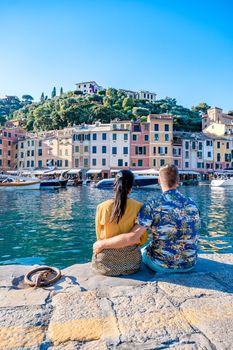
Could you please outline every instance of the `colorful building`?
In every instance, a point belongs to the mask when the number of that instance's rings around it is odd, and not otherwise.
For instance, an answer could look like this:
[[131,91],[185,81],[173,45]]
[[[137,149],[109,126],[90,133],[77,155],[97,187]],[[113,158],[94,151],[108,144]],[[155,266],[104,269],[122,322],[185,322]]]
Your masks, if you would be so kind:
[[162,166],[166,164],[173,164],[173,117],[170,115],[160,115],[150,114],[147,121],[150,125],[150,168],[154,168],[157,170]]
[[132,168],[132,170],[149,169],[150,167],[150,123],[146,122],[142,122],[138,121],[139,122],[132,122],[131,124],[130,143],[130,168]]
[[12,170],[17,168],[18,150],[18,139],[23,136],[25,135],[25,131],[20,127],[14,127],[10,128],[2,128],[0,131],[0,171]]
[[110,125],[110,166],[111,170],[128,169],[130,166],[130,141],[131,121],[113,121]]

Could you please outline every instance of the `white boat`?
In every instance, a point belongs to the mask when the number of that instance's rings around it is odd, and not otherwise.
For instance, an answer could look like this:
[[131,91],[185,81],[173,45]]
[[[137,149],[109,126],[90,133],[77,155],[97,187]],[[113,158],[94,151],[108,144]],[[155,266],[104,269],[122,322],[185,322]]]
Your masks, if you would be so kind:
[[[133,187],[136,188],[157,188],[159,189],[160,187],[158,183],[158,176],[151,176],[147,175],[143,176],[135,174],[134,177],[134,182]],[[109,179],[104,179],[98,182],[95,186],[96,187],[100,189],[104,189],[113,188],[114,183],[115,179],[113,178]]]
[[233,186],[233,177],[229,177],[231,178],[223,178],[215,179],[211,181],[211,186],[216,187],[224,187]]
[[32,179],[20,177],[6,176],[7,177],[2,177],[0,180],[0,190],[39,190],[40,188],[40,181],[39,181],[36,179]]
[[233,186],[233,170],[228,170],[226,169],[222,171],[215,174],[215,177],[217,174],[217,178],[214,178],[211,182],[211,186],[216,187],[224,187]]

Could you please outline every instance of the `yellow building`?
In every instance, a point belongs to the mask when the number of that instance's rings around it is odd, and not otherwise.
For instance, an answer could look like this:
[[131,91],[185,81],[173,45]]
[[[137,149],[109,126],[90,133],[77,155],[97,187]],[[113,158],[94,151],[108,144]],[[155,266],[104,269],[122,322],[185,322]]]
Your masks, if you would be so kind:
[[214,141],[214,161],[215,169],[213,170],[219,170],[227,168],[231,168],[233,166],[232,155],[233,157],[232,150],[232,139],[222,138],[216,138]]
[[162,166],[166,164],[173,164],[173,149],[172,145],[173,139],[173,117],[170,115],[160,115],[150,114],[148,117],[147,122],[150,123],[150,167],[158,170]]

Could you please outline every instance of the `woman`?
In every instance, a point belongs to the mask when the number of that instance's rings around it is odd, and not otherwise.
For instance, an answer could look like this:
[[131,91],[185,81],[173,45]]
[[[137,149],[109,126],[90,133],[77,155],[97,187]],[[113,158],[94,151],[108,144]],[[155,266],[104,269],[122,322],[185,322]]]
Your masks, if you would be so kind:
[[[139,211],[142,205],[143,204],[133,199],[129,198],[133,185],[134,179],[133,173],[128,170],[121,170],[116,176],[114,186],[115,198],[102,203],[97,207],[96,218],[96,230],[97,240],[100,240],[113,237],[120,234],[129,232],[134,226]],[[107,249],[103,251],[96,256],[93,256],[92,263],[93,269],[102,274],[112,276],[132,274],[139,270],[141,262],[141,252],[137,245],[116,249]],[[140,240],[140,245],[143,245],[147,239],[147,232],[144,233]]]

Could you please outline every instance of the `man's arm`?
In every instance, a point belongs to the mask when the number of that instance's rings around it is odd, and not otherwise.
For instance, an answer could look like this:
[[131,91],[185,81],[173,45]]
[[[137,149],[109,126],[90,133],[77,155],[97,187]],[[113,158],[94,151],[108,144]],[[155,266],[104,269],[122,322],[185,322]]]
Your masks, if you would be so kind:
[[99,240],[93,244],[93,251],[95,255],[96,255],[105,249],[121,248],[134,245],[135,244],[139,244],[140,242],[140,238],[144,233],[147,229],[148,228],[139,225],[135,225],[131,231],[131,232],[118,235],[111,238],[106,239],[102,240]]

